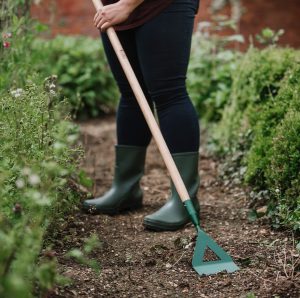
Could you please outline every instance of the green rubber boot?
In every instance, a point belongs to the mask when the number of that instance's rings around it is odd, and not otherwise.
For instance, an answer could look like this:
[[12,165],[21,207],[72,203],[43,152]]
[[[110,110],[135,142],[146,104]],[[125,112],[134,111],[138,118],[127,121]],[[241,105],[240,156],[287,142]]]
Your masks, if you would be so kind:
[[136,209],[142,207],[143,194],[140,185],[140,180],[144,173],[144,168],[146,152],[147,147],[142,147],[122,145],[115,145],[115,166],[114,179],[111,188],[102,196],[97,198],[83,201],[83,210],[89,213],[96,214],[102,213],[111,215],[116,214],[122,211]]
[[[146,228],[158,231],[173,231],[181,228],[190,221],[189,216],[178,194],[172,181],[171,182],[171,196],[165,205],[161,207],[158,211],[150,215],[147,215],[144,219],[144,225]],[[197,193],[199,186],[198,162],[199,154],[198,152],[186,152],[182,153],[171,154],[173,158],[189,194],[190,198],[192,201],[197,212],[199,212],[200,208],[199,203],[197,197]]]

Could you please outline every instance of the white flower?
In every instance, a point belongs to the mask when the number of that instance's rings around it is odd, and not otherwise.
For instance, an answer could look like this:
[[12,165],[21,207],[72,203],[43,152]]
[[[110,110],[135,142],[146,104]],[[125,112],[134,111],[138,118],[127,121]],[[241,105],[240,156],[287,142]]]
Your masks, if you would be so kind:
[[49,86],[50,89],[55,89],[56,87],[57,86],[53,83],[52,82]]
[[33,174],[29,176],[29,183],[33,186],[35,186],[39,184],[40,182],[41,181],[39,176],[35,174]]
[[72,143],[77,140],[77,135],[73,134],[69,135],[68,134],[67,141],[70,143]]
[[25,185],[25,183],[23,179],[17,179],[16,182],[17,189],[18,187],[19,189],[24,187]]
[[30,175],[31,173],[31,169],[27,167],[26,167],[22,169],[22,174],[25,175]]
[[19,88],[18,89],[12,90],[11,91],[12,96],[14,96],[16,98],[20,97],[22,95],[23,91],[23,89]]

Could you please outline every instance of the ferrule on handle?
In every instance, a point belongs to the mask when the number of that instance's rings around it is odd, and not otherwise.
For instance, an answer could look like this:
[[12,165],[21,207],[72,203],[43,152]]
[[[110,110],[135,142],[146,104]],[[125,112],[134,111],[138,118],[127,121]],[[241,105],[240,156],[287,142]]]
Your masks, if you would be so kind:
[[189,215],[189,216],[197,231],[198,232],[200,232],[200,222],[198,214],[194,207],[192,200],[188,199],[184,201],[184,205]]

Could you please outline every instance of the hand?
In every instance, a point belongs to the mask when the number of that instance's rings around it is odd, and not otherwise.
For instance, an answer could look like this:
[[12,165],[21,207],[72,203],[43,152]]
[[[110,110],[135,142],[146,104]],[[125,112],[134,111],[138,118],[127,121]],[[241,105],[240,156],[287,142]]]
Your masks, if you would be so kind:
[[104,31],[111,26],[124,22],[128,18],[130,14],[137,6],[143,2],[144,1],[136,0],[129,0],[131,1],[126,0],[122,0],[113,4],[104,6],[104,7],[96,12],[94,19],[94,25],[103,32]]

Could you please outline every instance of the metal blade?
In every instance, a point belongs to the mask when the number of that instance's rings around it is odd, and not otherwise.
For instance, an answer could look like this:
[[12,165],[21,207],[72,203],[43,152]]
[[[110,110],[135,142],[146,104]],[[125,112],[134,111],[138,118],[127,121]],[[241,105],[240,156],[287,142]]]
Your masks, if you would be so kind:
[[[226,271],[229,273],[239,270],[239,267],[235,264],[230,256],[211,238],[203,231],[201,229],[198,233],[192,264],[195,271],[200,275],[209,275],[218,273],[222,271]],[[204,255],[207,248],[211,250],[218,256],[219,260],[211,261],[204,261]]]

